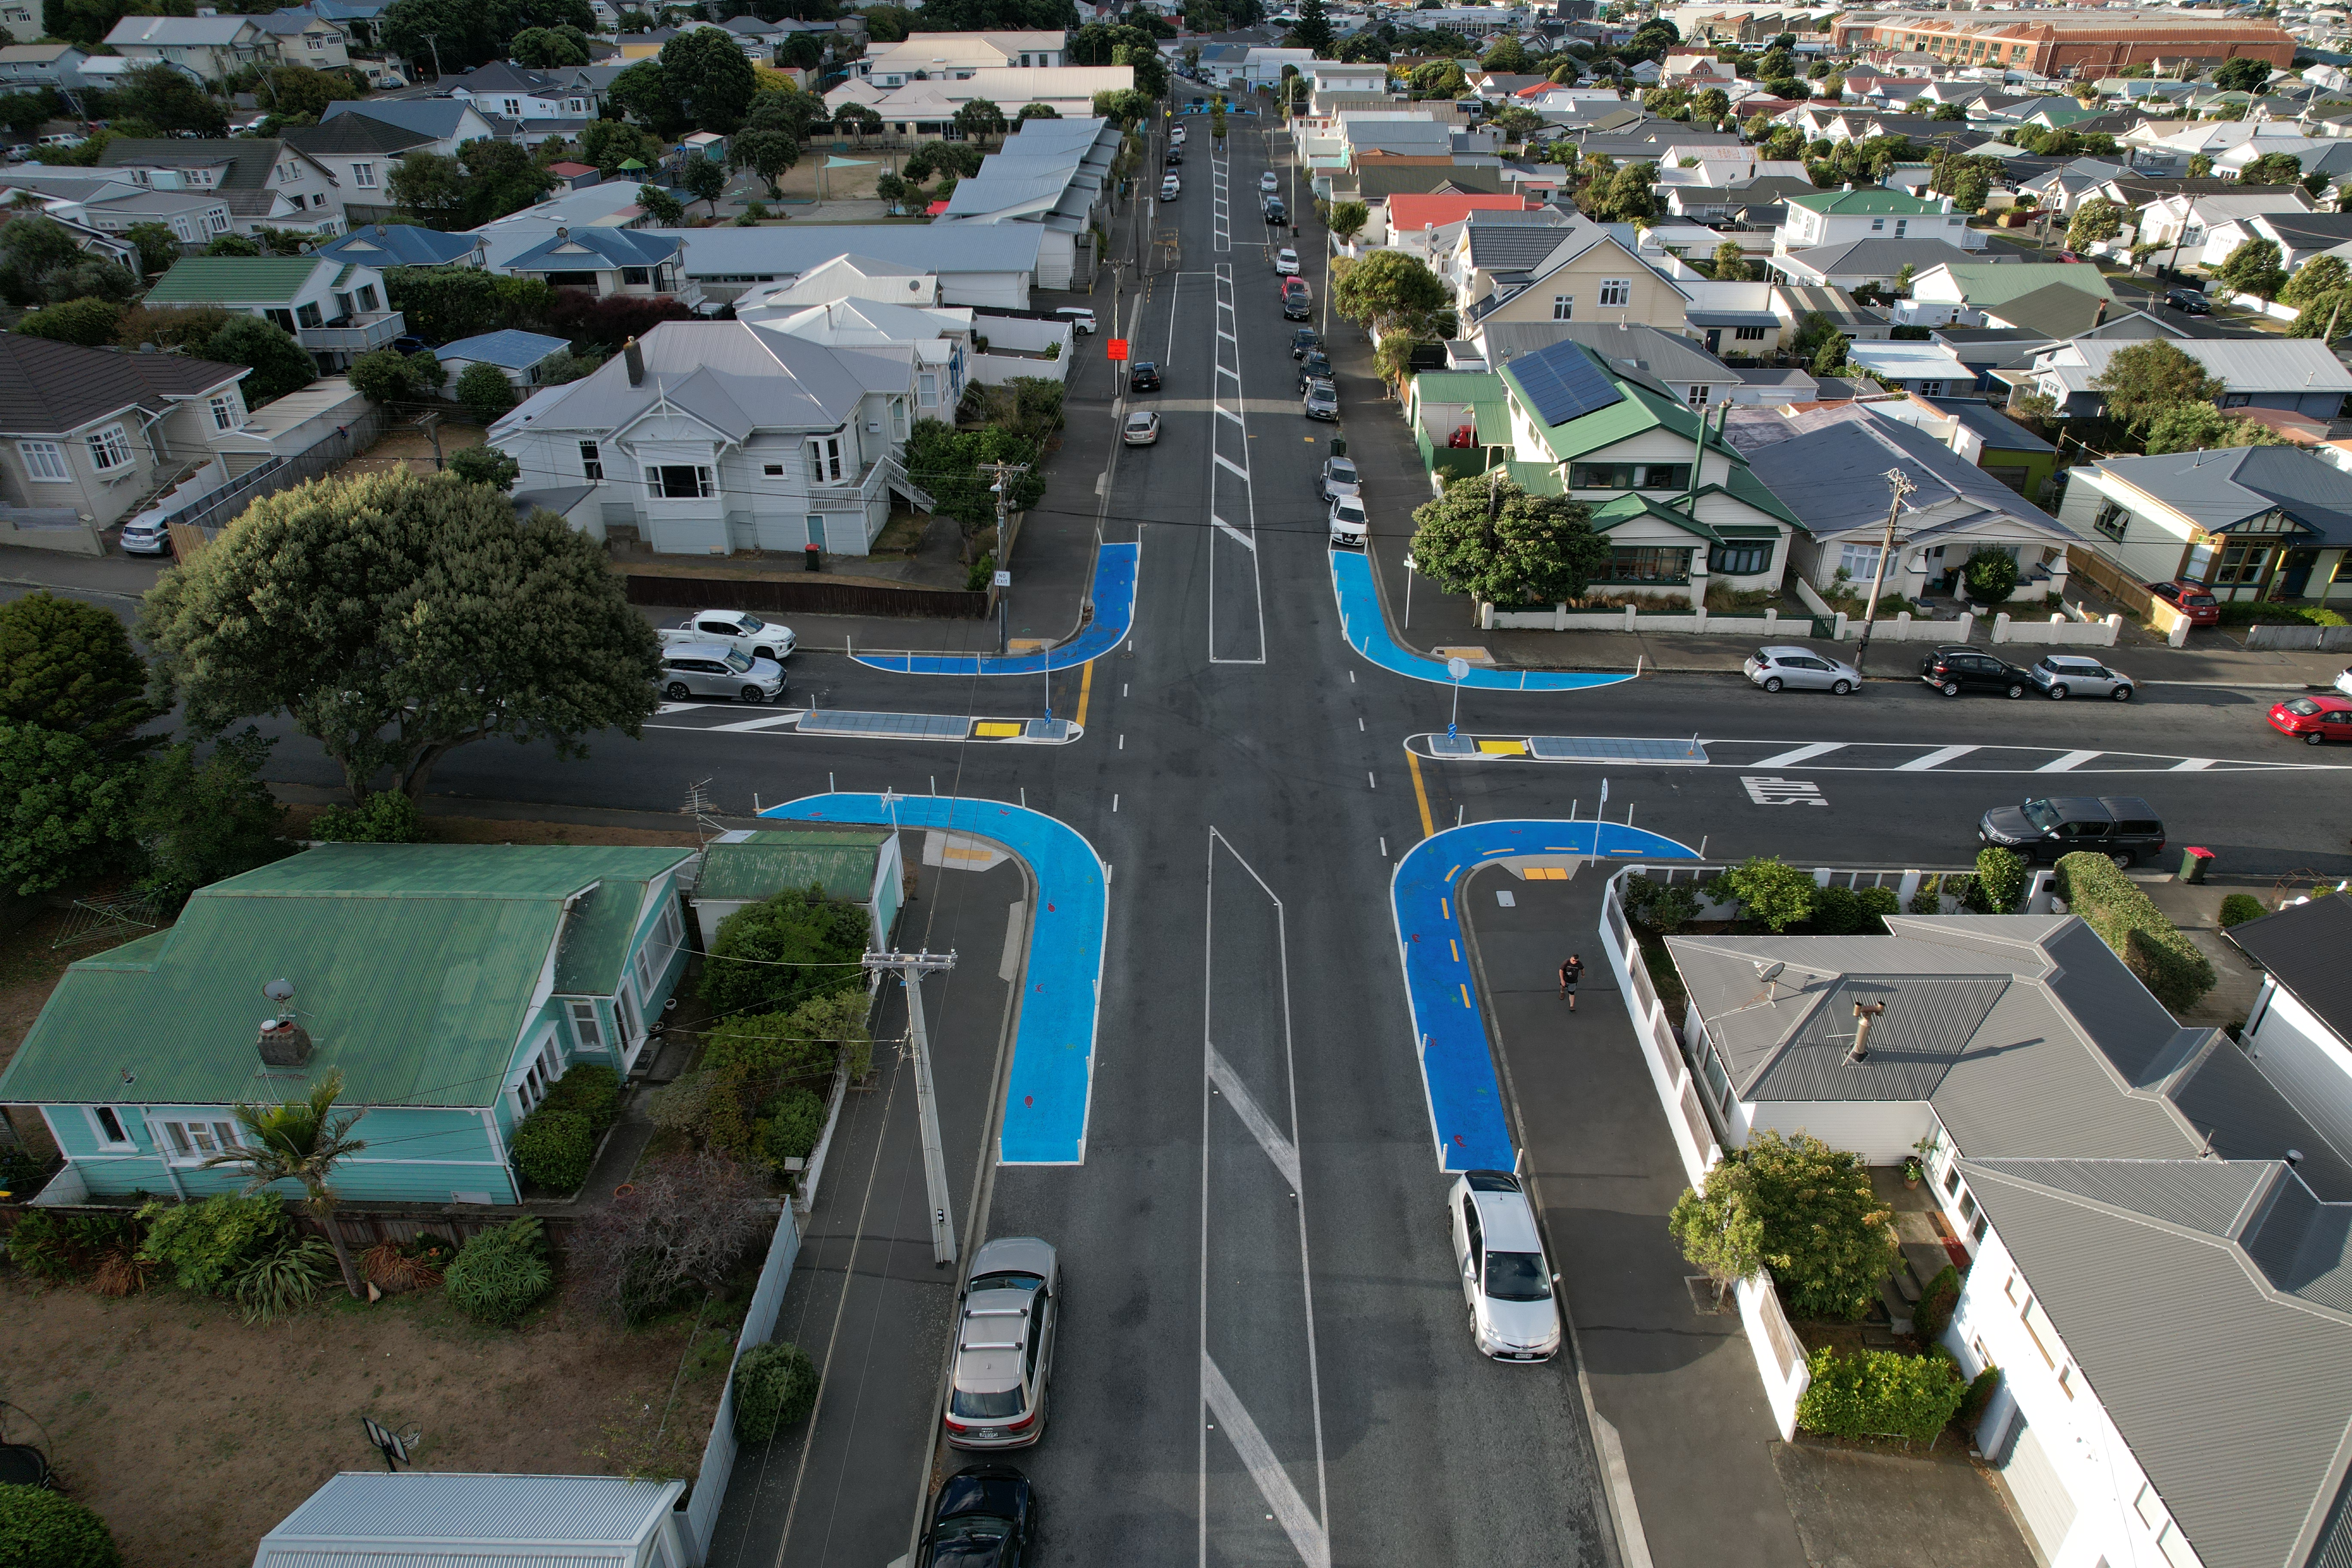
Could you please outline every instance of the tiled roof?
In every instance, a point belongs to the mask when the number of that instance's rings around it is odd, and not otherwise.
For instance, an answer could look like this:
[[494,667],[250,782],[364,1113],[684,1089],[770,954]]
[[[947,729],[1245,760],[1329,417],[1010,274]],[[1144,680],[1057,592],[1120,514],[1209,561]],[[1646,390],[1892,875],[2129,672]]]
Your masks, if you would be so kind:
[[59,435],[134,405],[160,411],[168,398],[198,395],[249,373],[244,368],[176,354],[132,353],[80,346],[14,332],[0,333],[0,431],[20,436]]

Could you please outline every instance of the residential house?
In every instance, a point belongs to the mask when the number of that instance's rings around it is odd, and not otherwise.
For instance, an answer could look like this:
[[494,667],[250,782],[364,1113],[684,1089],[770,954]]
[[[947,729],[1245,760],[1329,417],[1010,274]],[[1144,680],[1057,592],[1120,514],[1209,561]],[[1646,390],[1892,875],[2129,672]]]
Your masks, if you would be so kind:
[[[2225,1568],[2324,1563],[2345,1548],[2344,1458],[2352,1448],[2352,1321],[2339,1294],[2352,1169],[2221,1030],[2180,1026],[2085,923],[2072,915],[1887,916],[1885,937],[1668,937],[1666,944],[1688,999],[1683,1035],[1711,1136],[1728,1149],[1766,1130],[1809,1131],[1885,1166],[1923,1151],[1927,1213],[1906,1216],[1930,1273],[1948,1260],[1943,1237],[1969,1260],[1942,1341],[1965,1377],[1996,1366],[2003,1375],[1970,1435],[2042,1563],[2178,1563]],[[2118,1267],[2141,1284],[2126,1301],[2114,1289]],[[1863,1034],[1853,1007],[1885,1005]]]
[[[1973,397],[1912,398],[1912,405],[1932,410],[1936,420],[1914,422],[1939,436],[1953,451],[2023,497],[2041,500],[2056,467],[2056,447],[1983,401]],[[1874,411],[1886,416],[1908,418],[1898,404],[1874,404]]]
[[2352,263],[2352,213],[2284,212],[2255,215],[2221,225],[2210,233],[2200,258],[2209,268],[2222,265],[2242,242],[2265,239],[2278,246],[2281,267],[2291,275],[2315,256],[2329,254]]
[[958,183],[935,226],[950,230],[1011,225],[1034,226],[1039,232],[1036,286],[1055,290],[1090,286],[1097,263],[1096,233],[1107,226],[1108,207],[1122,132],[1113,121],[1091,118],[1032,119],[1004,140],[999,151],[984,157],[977,174]]
[[1847,352],[1848,362],[1865,371],[1883,384],[1923,396],[1938,396],[1968,391],[1976,384],[1976,375],[1948,348],[1930,342],[1892,340],[1849,344]]
[[492,119],[467,101],[453,98],[395,99],[372,98],[359,100],[337,100],[327,105],[320,119],[322,126],[352,114],[430,137],[431,144],[421,149],[450,156],[467,141],[511,139],[517,129],[511,121]]
[[517,390],[526,395],[541,385],[541,367],[552,357],[568,352],[568,340],[541,333],[509,329],[457,340],[436,348],[436,357],[447,374],[449,387],[454,388],[458,378],[475,363],[488,363],[498,369]]
[[1874,342],[1891,338],[1893,325],[1885,314],[1860,305],[1846,291],[1832,287],[1779,283],[1771,288],[1771,308],[1781,323],[1785,336],[1792,340],[1816,320],[1855,342]]
[[877,144],[895,147],[926,140],[961,137],[953,125],[954,115],[965,103],[982,99],[998,105],[1009,121],[1020,108],[1034,101],[1053,108],[1063,120],[1090,117],[1096,94],[1133,89],[1132,66],[1075,67],[1055,68],[982,68],[966,76],[910,80],[901,86],[887,89],[862,78],[845,81],[824,95],[828,108],[836,110],[853,102],[868,108],[884,119]]
[[346,70],[352,64],[346,35],[340,26],[305,9],[292,8],[250,16],[248,19],[261,34],[274,42],[278,62],[322,70]]
[[1911,279],[1910,299],[1895,305],[1895,319],[1904,324],[1937,326],[1954,321],[1981,326],[1984,313],[2055,285],[2063,285],[2114,308],[2116,297],[2097,267],[2093,263],[1964,261],[1939,264],[1919,269]]
[[904,899],[905,874],[898,834],[887,828],[804,826],[726,832],[705,847],[693,900],[698,930],[708,952],[725,919],[741,909],[784,893],[820,886],[828,899],[864,906],[869,915],[869,943],[875,951],[887,951]]
[[[2243,408],[2284,410],[2324,422],[2336,419],[2352,387],[2352,372],[2317,339],[2252,338],[2184,338],[2172,345],[2199,363],[2224,389],[2217,403],[2225,412]],[[2130,345],[2125,342],[2080,338],[2035,357],[2031,388],[2053,399],[2061,416],[2094,416],[2102,410],[2105,399],[2096,385],[2113,354]]]
[[929,309],[940,303],[940,279],[916,268],[880,261],[871,258],[843,255],[817,265],[786,281],[763,281],[734,297],[737,320],[760,321],[794,312],[808,306],[851,299]]
[[61,43],[13,44],[0,48],[0,91],[21,91],[44,87],[78,90],[82,85],[80,68],[89,57],[75,45]]
[[896,347],[910,353],[916,374],[915,416],[950,419],[977,368],[977,321],[970,307],[919,307],[867,299],[847,298],[790,306],[764,299],[738,303],[737,320],[834,349]]
[[1899,468],[1916,488],[1905,500],[1882,591],[1915,599],[1927,595],[1949,595],[1968,558],[1978,550],[1995,549],[2016,559],[2021,572],[2013,602],[2036,602],[2062,592],[2069,571],[2067,547],[2080,542],[2070,529],[1948,445],[1941,430],[1924,430],[1903,416],[1916,411],[1903,400],[1781,414],[1767,409],[1739,409],[1726,434],[1744,452],[1756,476],[1794,512],[1802,529],[1792,543],[1791,571],[1820,590],[1833,587],[1840,575],[1866,588],[1877,571],[1889,500],[1886,474]]
[[683,247],[677,237],[647,229],[558,227],[554,235],[516,254],[493,262],[494,268],[512,276],[535,278],[559,288],[584,289],[599,299],[617,294],[646,298],[678,295],[691,304],[699,300],[678,268]]
[[453,79],[446,86],[450,98],[472,106],[479,114],[518,126],[526,142],[545,140],[550,134],[574,135],[597,115],[601,96],[585,68],[538,70],[492,61]]
[[382,274],[373,268],[313,255],[291,257],[184,257],[149,289],[147,305],[211,305],[268,320],[286,330],[329,371],[346,368],[358,354],[387,346],[406,331],[403,313],[386,309]]
[[1783,346],[1788,325],[1774,308],[1774,285],[1762,281],[1694,279],[1677,279],[1678,286],[1688,297],[1685,331],[1694,336],[1710,355],[1726,353],[1748,359],[1769,353]]
[[152,492],[177,480],[215,456],[217,437],[247,418],[239,384],[250,369],[184,356],[90,348],[11,332],[0,335],[0,493],[8,507],[69,511],[102,528],[122,519]]
[[907,303],[924,304],[922,287],[936,287],[938,303],[1029,310],[1043,237],[1038,225],[878,225],[780,226],[646,231],[656,237],[677,237],[686,247],[682,269],[688,284],[711,300],[730,299],[763,285],[795,283],[846,256],[908,271],[900,287]]
[[1606,357],[1615,367],[1638,373],[1696,409],[1706,409],[1722,401],[1742,384],[1739,374],[1690,338],[1645,325],[1603,321],[1489,321],[1480,323],[1474,339],[1486,368],[1498,371],[1521,357],[1568,341],[1580,343]]
[[594,229],[631,230],[646,228],[651,218],[637,203],[638,182],[625,177],[553,196],[482,225],[472,231],[486,242],[488,265],[494,270],[502,270],[507,261],[555,237],[560,231],[580,232]]
[[1477,430],[1479,443],[1506,448],[1512,476],[1531,489],[1571,496],[1591,507],[1591,526],[1609,536],[1612,559],[1591,585],[1597,594],[1699,602],[1715,583],[1738,590],[1780,587],[1796,517],[1748,468],[1748,460],[1684,400],[1648,375],[1572,340],[1517,357],[1495,373],[1502,395],[1501,427]]
[[128,16],[114,24],[103,42],[131,65],[160,62],[184,67],[215,85],[247,66],[278,63],[279,54],[277,37],[259,27],[253,16],[215,14],[185,16]]
[[1892,290],[1907,271],[1913,278],[1934,268],[1965,260],[1969,253],[1939,238],[1858,239],[1795,251],[1775,252],[1766,263],[1775,279],[1802,286],[1853,289],[1864,288]]
[[1989,237],[1967,226],[1965,216],[1957,212],[1949,197],[1916,197],[1882,187],[1854,187],[1850,184],[1841,190],[1793,195],[1786,200],[1787,218],[1775,239],[1775,254],[1801,251],[1862,240],[1938,239],[1962,250],[1984,248]]
[[488,443],[514,456],[535,483],[592,484],[602,527],[630,526],[658,553],[703,555],[758,548],[798,554],[810,543],[835,554],[864,554],[888,519],[893,492],[928,508],[929,497],[908,480],[898,458],[914,417],[915,356],[904,347],[833,349],[745,322],[664,322],[585,378],[534,395],[491,426]]
[[347,226],[360,226],[399,218],[403,210],[389,190],[392,174],[401,158],[410,152],[433,151],[434,139],[423,132],[404,128],[362,115],[344,115],[315,125],[286,128],[280,134],[285,143],[328,171],[341,193]]
[[1443,194],[1395,194],[1380,202],[1366,204],[1370,219],[1354,242],[1362,247],[1413,248],[1412,237],[1420,237],[1421,248],[1414,253],[1427,256],[1428,235],[1464,222],[1474,214],[1535,211],[1538,205],[1523,195],[1449,192]]
[[2178,248],[2194,258],[2200,257],[2211,232],[2236,220],[2262,214],[2307,214],[2313,209],[2309,196],[2298,188],[2289,187],[2249,194],[2162,196],[2140,208],[2137,228],[2137,242]]
[[411,225],[375,223],[354,228],[351,233],[320,246],[315,253],[326,259],[353,263],[381,270],[392,267],[484,267],[487,263],[487,242],[479,234],[448,233]]
[[2344,471],[2311,451],[2285,445],[2102,459],[2071,468],[2060,517],[2139,582],[2179,579],[2202,585],[2223,600],[2278,598],[2352,604],[2352,502]]
[[2249,1058],[2277,1089],[2303,1110],[2336,1152],[2352,1149],[2352,992],[2346,985],[2344,955],[2352,950],[2352,898],[2326,896],[2289,902],[2277,911],[2226,929],[2223,937],[2263,970],[2262,985],[2239,1035]]
[[[197,890],[173,925],[69,967],[0,1079],[0,1102],[37,1109],[68,1163],[48,1191],[120,1198],[143,1194],[194,1197],[239,1190],[242,1174],[204,1162],[244,1140],[234,1108],[300,1097],[329,1073],[341,1076],[341,1105],[360,1112],[353,1133],[369,1146],[337,1165],[336,1187],[346,1199],[511,1205],[522,1195],[510,1159],[515,1129],[572,1066],[592,1062],[627,1076],[688,961],[678,881],[691,850],[614,847],[328,844]],[[256,1031],[261,986],[283,978],[293,998]]]
[[234,221],[225,195],[192,191],[135,191],[86,203],[80,207],[84,223],[101,233],[127,237],[131,228],[142,224],[161,224],[169,228],[184,247],[206,247],[214,237],[231,231]]
[[899,88],[910,81],[929,79],[968,79],[981,69],[1003,68],[1060,68],[1066,64],[1066,34],[1059,30],[918,33],[898,43],[873,46],[849,67],[856,78],[884,88]]
[[[251,236],[271,229],[305,231],[330,237],[344,229],[342,193],[327,167],[282,140],[244,137],[218,140],[117,138],[104,145],[97,167],[149,189],[216,194],[226,200],[236,232]],[[124,23],[155,19],[133,17]]]
[[1673,47],[1667,51],[1660,84],[1666,88],[1684,88],[1696,92],[1710,88],[1726,88],[1738,79],[1736,67],[1717,59],[1715,49]]
[[[124,236],[101,230],[83,222],[75,221],[51,211],[46,215],[63,228],[78,250],[95,258],[110,261],[136,270],[138,247]],[[0,211],[0,226],[32,209],[28,206]]]
[[1629,321],[1679,331],[1685,321],[1687,295],[1609,226],[1580,219],[1548,225],[1495,222],[1475,213],[1453,244],[1439,255],[1434,268],[1454,293],[1457,310],[1465,324],[1486,321]]

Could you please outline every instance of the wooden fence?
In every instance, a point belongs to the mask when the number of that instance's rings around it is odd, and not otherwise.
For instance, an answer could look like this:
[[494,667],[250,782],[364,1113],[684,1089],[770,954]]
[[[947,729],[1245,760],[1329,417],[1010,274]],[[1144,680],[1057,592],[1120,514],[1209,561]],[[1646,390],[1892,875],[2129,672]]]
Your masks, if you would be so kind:
[[631,604],[684,609],[732,608],[783,614],[981,619],[988,614],[989,594],[843,582],[820,574],[772,578],[704,577],[660,574],[629,574],[625,581]]

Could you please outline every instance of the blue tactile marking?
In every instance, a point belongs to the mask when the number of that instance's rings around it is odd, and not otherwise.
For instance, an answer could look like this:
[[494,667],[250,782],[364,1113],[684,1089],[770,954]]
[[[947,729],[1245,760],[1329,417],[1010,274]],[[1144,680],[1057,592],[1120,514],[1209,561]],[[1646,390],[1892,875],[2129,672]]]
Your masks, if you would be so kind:
[[1137,542],[1099,546],[1092,596],[1093,617],[1076,637],[1042,652],[1014,656],[980,656],[900,654],[855,654],[857,663],[888,672],[950,676],[1004,676],[1034,675],[1077,668],[1112,651],[1128,636],[1132,622],[1139,548]]

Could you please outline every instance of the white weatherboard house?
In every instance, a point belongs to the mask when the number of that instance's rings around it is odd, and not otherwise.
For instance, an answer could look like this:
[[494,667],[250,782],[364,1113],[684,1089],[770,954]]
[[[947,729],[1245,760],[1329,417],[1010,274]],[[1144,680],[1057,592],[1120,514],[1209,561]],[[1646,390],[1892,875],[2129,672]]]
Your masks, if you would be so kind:
[[2322,896],[2229,929],[2228,939],[2267,972],[2242,1033],[2249,1057],[2280,1090],[2301,1107],[2336,1150],[2352,1150],[2352,975],[2343,961],[2352,951],[2352,898]]
[[2070,469],[2061,519],[2143,583],[2174,578],[2203,585],[2222,600],[2280,598],[2352,602],[2352,484],[2342,470],[2308,451],[2284,445],[2105,459]]
[[[2328,1568],[2352,1549],[2352,1169],[2305,1112],[2219,1030],[2180,1026],[2087,925],[2071,915],[1888,917],[1888,936],[1675,936],[1666,942],[1689,998],[1681,1040],[1704,1110],[1700,1166],[1761,1131],[1806,1131],[1885,1166],[1923,1147],[1933,1208],[1897,1217],[1927,1222],[1928,1261],[1965,1257],[1962,1293],[1942,1341],[1966,1375],[1998,1367],[2001,1380],[1973,1435],[2048,1568]],[[1864,1037],[1855,1005],[1884,1005]]]
[[751,548],[797,552],[811,543],[835,554],[864,554],[887,521],[893,493],[928,508],[931,498],[909,481],[898,458],[911,427],[916,384],[914,350],[904,344],[836,349],[743,322],[663,322],[584,378],[535,394],[492,425],[488,440],[520,462],[525,488],[593,486],[595,527],[631,526],[657,552],[704,555]]

